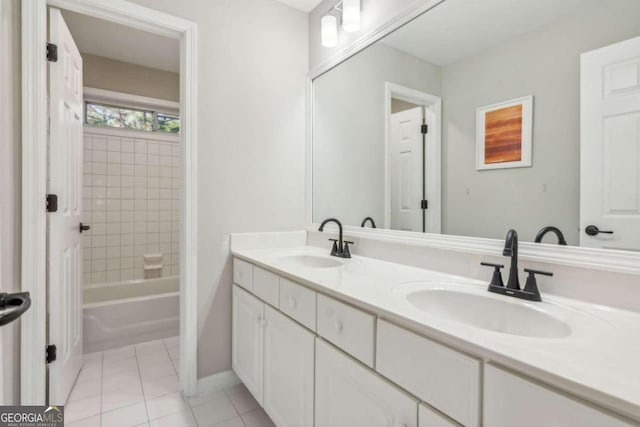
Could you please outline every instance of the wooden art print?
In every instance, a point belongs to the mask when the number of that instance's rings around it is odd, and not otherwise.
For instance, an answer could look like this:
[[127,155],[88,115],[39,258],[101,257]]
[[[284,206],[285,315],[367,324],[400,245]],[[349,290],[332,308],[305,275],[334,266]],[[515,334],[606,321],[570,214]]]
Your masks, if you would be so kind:
[[477,170],[511,168],[531,166],[532,111],[532,96],[526,97],[495,104],[477,109],[476,144],[477,156]]
[[486,164],[520,161],[522,157],[522,105],[515,105],[486,113],[485,122],[485,143],[484,156]]

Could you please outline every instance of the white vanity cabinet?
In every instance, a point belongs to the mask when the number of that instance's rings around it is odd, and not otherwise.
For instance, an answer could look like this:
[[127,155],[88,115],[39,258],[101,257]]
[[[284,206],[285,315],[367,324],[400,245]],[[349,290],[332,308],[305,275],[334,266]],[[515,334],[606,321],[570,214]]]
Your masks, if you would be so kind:
[[278,427],[313,427],[314,403],[314,363],[315,335],[269,306],[265,306],[264,360],[264,387],[263,406],[265,410]]
[[485,369],[484,384],[484,427],[503,427],[508,426],[529,427],[552,426],[608,427],[627,427],[635,425],[617,418],[561,393],[510,373],[498,367],[488,364]]
[[315,427],[417,427],[417,401],[351,358],[320,339],[316,341],[316,372]]
[[263,401],[263,361],[264,339],[264,303],[237,286],[233,286],[232,307],[232,369],[261,405]]

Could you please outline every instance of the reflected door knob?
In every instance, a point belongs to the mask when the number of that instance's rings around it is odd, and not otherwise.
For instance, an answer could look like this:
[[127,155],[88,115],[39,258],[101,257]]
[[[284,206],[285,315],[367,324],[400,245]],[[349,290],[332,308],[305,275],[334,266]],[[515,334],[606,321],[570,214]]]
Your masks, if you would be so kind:
[[600,230],[597,226],[593,225],[590,225],[585,228],[585,233],[590,236],[595,236],[599,234],[614,234],[614,231],[604,231]]
[[79,226],[79,232],[82,233],[82,232],[90,230],[90,226],[82,223],[80,223]]

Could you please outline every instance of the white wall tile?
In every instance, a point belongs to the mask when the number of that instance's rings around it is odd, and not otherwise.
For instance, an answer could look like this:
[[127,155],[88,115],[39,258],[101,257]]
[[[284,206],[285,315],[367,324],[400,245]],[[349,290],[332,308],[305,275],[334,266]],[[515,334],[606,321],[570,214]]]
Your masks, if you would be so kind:
[[180,183],[181,147],[174,142],[151,141],[113,136],[108,137],[87,133],[84,142],[84,187],[83,201],[84,207],[83,220],[92,224],[92,229],[82,237],[84,277],[85,285],[144,278],[143,255],[150,253],[159,253],[163,255],[163,276],[177,274],[179,258],[177,240],[179,225],[177,221]]

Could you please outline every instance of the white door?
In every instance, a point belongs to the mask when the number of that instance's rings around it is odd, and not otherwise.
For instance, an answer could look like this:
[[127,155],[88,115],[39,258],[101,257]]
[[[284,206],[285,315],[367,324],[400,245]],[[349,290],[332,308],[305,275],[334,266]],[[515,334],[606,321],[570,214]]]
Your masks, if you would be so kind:
[[316,339],[316,368],[315,427],[417,427],[418,402],[394,386],[320,339]]
[[266,322],[264,344],[264,409],[278,427],[313,427],[314,401],[314,335],[298,324],[275,310],[267,306],[265,310]]
[[390,120],[390,171],[391,191],[390,198],[391,210],[390,215],[391,229],[421,232],[423,231],[423,212],[421,204],[423,197],[424,173],[423,140],[422,127],[424,115],[424,106],[415,108],[392,114]]
[[264,320],[264,303],[234,284],[233,289],[232,316],[232,368],[260,405],[263,405],[263,364]]
[[[640,37],[582,54],[581,61],[581,194],[580,243],[583,246],[618,249],[640,250]],[[592,227],[587,234],[588,226],[595,226],[602,232],[592,235],[596,230]]]
[[49,404],[64,405],[82,365],[83,360],[82,345],[82,264],[80,224],[82,220],[82,154],[83,98],[82,59],[59,10],[50,8],[49,41],[57,46],[58,56],[57,62],[49,62],[50,122],[49,155],[49,193],[58,195],[58,211],[48,215],[49,303],[49,343],[57,347],[57,360],[49,365]]

